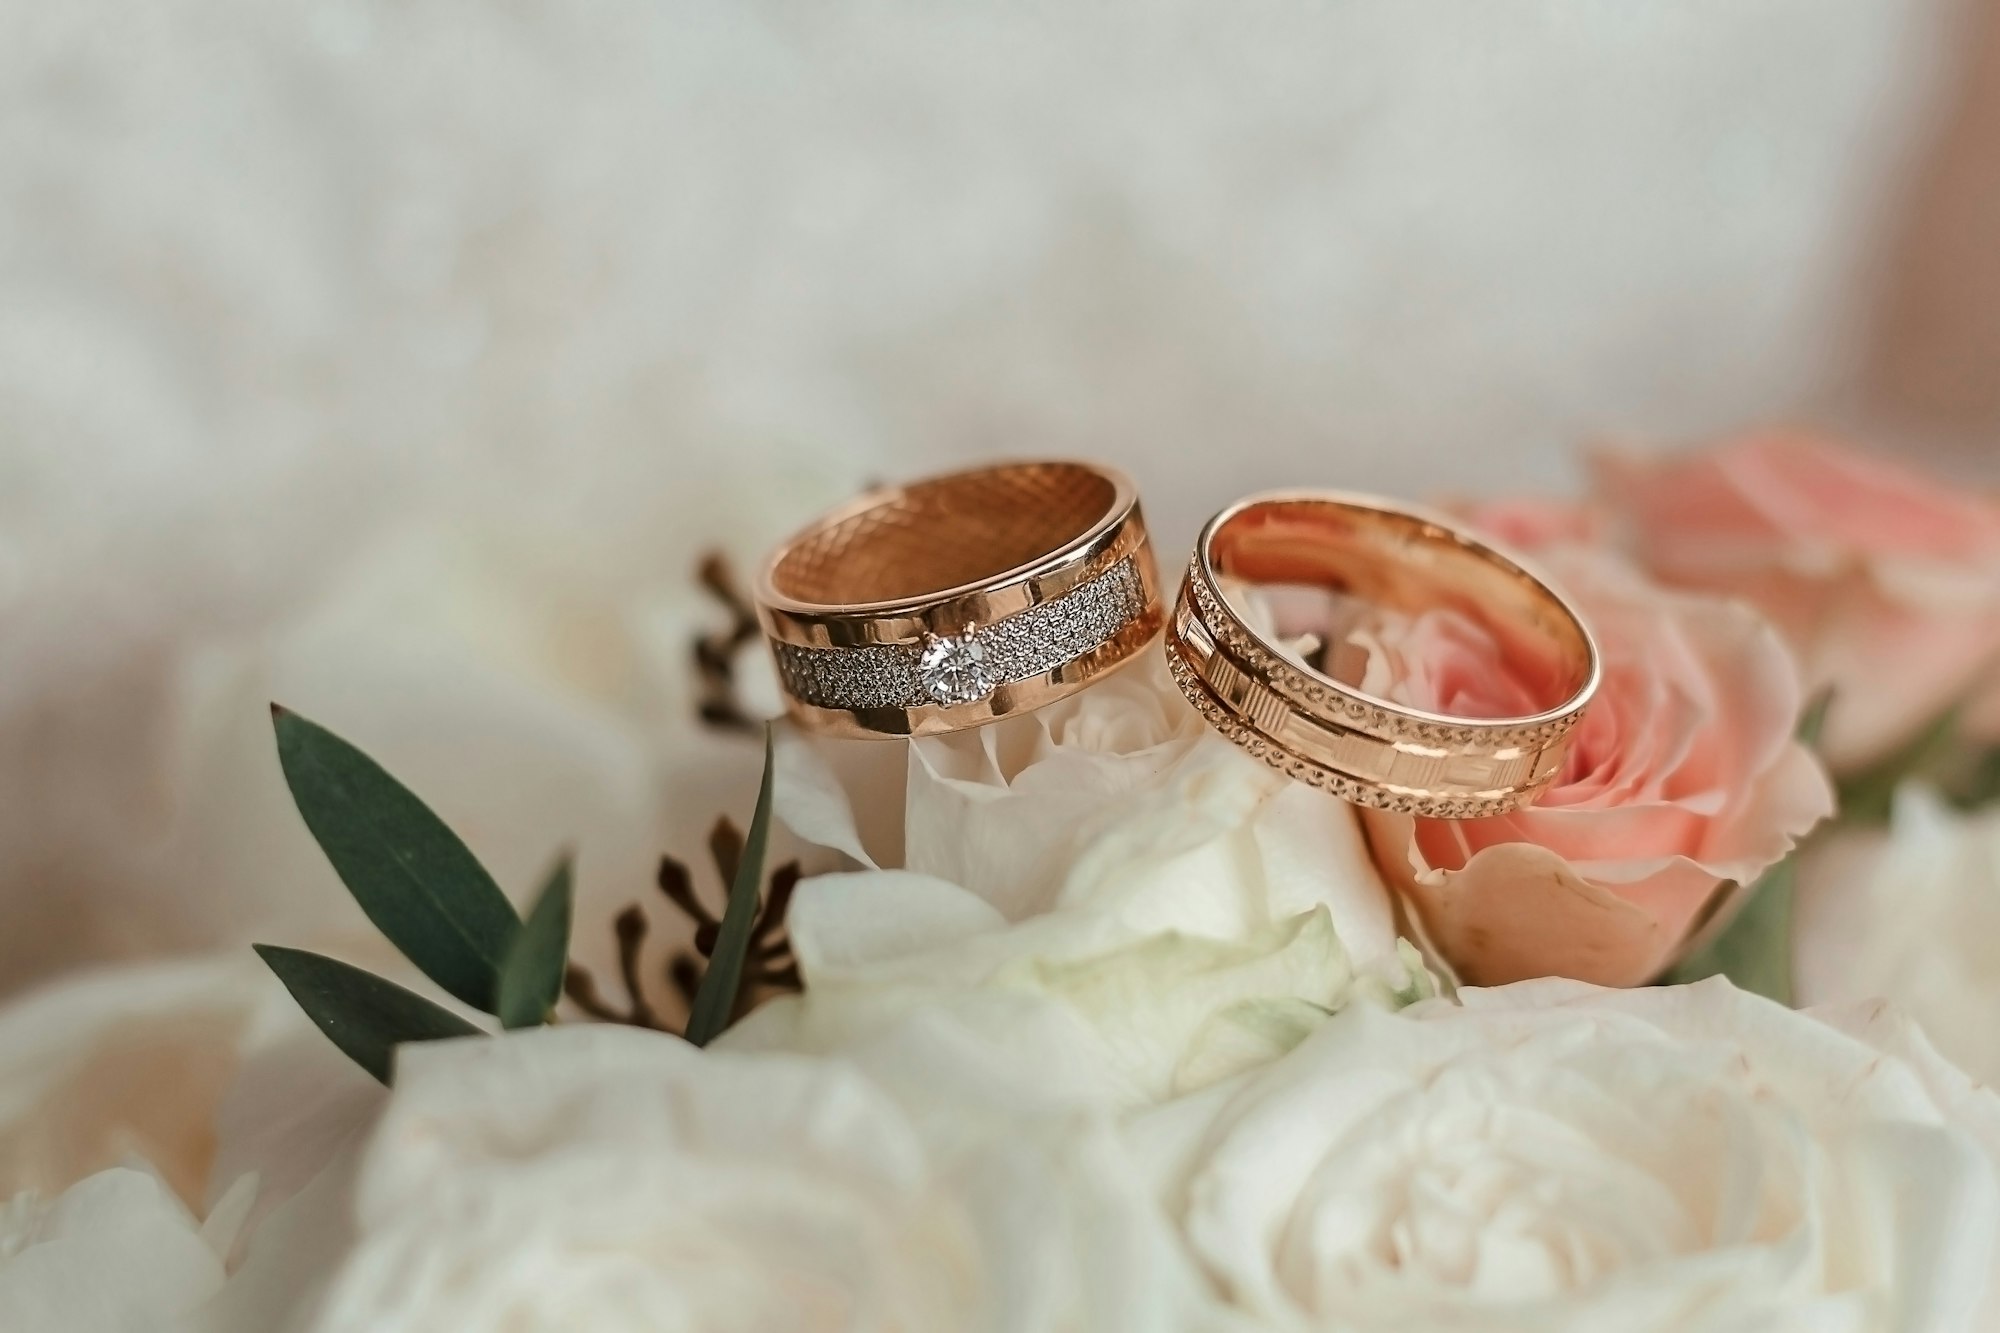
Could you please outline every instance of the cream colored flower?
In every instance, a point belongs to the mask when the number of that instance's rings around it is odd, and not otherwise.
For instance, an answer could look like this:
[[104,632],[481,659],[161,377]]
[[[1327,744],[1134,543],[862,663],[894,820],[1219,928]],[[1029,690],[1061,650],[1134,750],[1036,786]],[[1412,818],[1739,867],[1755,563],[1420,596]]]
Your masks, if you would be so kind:
[[1806,1003],[1885,996],[1911,1015],[1945,1054],[1989,1085],[2000,1080],[2000,866],[2000,810],[1962,815],[1927,788],[1911,785],[1898,791],[1887,831],[1843,828],[1805,853],[1798,881],[1795,936],[1795,972],[1799,998]]
[[[93,1174],[138,1162],[192,1214],[227,1216],[227,1236],[257,1234],[263,1218],[307,1186],[372,1117],[383,1090],[320,1034],[264,965],[248,949],[226,955],[99,968],[31,992],[0,1009],[0,1200],[14,1194],[51,1199]],[[361,960],[380,971],[403,976],[384,946]],[[269,1333],[270,1323],[252,1321],[244,1333]]]
[[[1421,992],[1429,980],[1397,946],[1391,907],[1349,806],[1252,761],[1209,731],[1173,687],[1156,652],[1114,678],[1037,714],[910,746],[899,869],[819,877],[801,884],[789,921],[807,992],[761,1009],[730,1041],[743,1047],[834,1048],[903,1011],[943,1006],[1002,1045],[1026,1048],[1013,1029],[1033,1023],[1070,1036],[1026,1056],[1044,1071],[1064,1066],[1117,1102],[1141,1103],[1176,1094],[1287,1044],[1361,988],[1393,1004]],[[869,857],[827,768],[790,746],[777,808],[802,836]],[[879,785],[854,794],[857,807],[895,799]]]
[[1236,1305],[1270,1328],[1706,1333],[1719,1330],[1962,1331],[1990,1328],[2000,1272],[2000,1101],[1941,1059],[1915,1029],[1878,1004],[1808,1015],[1711,982],[1680,988],[1621,991],[1550,979],[1463,994],[1464,1007],[1440,1001],[1396,1015],[1354,1005],[1266,1070],[1152,1114],[1135,1131],[1164,1164],[1163,1189],[1193,1251]]
[[954,1060],[933,1059],[921,1032],[884,1048],[879,1078],[852,1065],[794,1057],[701,1053],[670,1036],[591,1026],[413,1048],[403,1058],[398,1086],[362,1163],[353,1202],[359,1235],[309,1326],[322,1333],[447,1329],[696,1331],[1092,1331],[1189,1329],[1204,1307],[1198,1284],[1103,1123],[1032,1115],[1028,1098]]
[[249,1179],[227,1195],[205,1224],[198,1223],[162,1180],[145,1171],[121,1166],[90,1175],[49,1201],[24,1192],[0,1207],[0,1327],[11,1333],[161,1333],[193,1326],[190,1316],[223,1285],[225,1260],[255,1184]]
[[193,1208],[205,1200],[217,1144],[217,1116],[252,1044],[269,1038],[297,1010],[247,949],[241,957],[100,968],[39,989],[0,1009],[0,1196],[29,1190],[52,1197],[84,1177],[135,1158],[147,1160],[163,1182]]

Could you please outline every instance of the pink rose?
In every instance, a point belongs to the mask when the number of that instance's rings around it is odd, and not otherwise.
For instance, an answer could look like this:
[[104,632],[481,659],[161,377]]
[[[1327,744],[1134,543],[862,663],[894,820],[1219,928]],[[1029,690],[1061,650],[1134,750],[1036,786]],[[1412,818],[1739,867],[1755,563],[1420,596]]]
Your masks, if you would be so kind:
[[1596,462],[1598,490],[1629,530],[1643,564],[1664,583],[1740,596],[1761,608],[1798,652],[1810,692],[1831,684],[1835,691],[1824,747],[1834,769],[1848,772],[1882,756],[1971,691],[2000,648],[2000,507],[1968,491],[1950,489],[1907,469],[1803,432],[1769,431],[1679,456],[1656,458],[1610,453]]
[[1608,536],[1606,517],[1598,508],[1572,500],[1535,496],[1512,496],[1503,498],[1460,501],[1445,505],[1448,512],[1468,521],[1494,539],[1517,551],[1537,551],[1558,544],[1604,545]]
[[[1473,985],[1494,985],[1549,974],[1623,987],[1649,982],[1679,957],[1728,882],[1750,883],[1834,808],[1832,788],[1816,757],[1792,738],[1803,694],[1791,657],[1773,629],[1751,609],[1719,598],[1664,590],[1610,553],[1570,545],[1544,553],[1544,566],[1575,600],[1597,637],[1605,668],[1599,694],[1574,733],[1564,768],[1534,807],[1507,816],[1458,822],[1367,811],[1371,840],[1379,865],[1416,916],[1433,946]],[[1367,653],[1362,689],[1410,705],[1462,716],[1517,716],[1547,705],[1536,664],[1511,661],[1502,639],[1461,613],[1440,610],[1407,617],[1383,613],[1348,638]]]

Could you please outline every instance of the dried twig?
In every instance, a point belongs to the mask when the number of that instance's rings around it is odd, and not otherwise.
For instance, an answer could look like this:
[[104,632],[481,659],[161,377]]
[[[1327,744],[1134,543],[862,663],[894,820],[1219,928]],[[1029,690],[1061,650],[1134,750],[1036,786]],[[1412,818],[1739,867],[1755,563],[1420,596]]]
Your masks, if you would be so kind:
[[754,608],[739,590],[726,558],[717,552],[704,556],[696,574],[701,587],[730,614],[728,625],[698,637],[693,644],[693,658],[702,693],[697,712],[705,723],[723,729],[756,734],[762,725],[742,706],[735,667],[741,652],[761,635]]
[[632,1013],[615,1010],[597,991],[594,980],[587,970],[576,964],[569,964],[565,975],[564,988],[566,996],[587,1014],[603,1021],[623,1023],[637,1023]]
[[628,997],[628,1008],[622,1012],[612,1006],[598,990],[593,977],[582,967],[572,964],[566,970],[564,984],[565,995],[581,1009],[597,1019],[664,1031],[670,1030],[646,999],[641,985],[639,964],[648,923],[642,910],[635,904],[621,912],[615,922],[621,973]]
[[669,857],[663,857],[657,875],[657,885],[674,906],[700,927],[719,928],[719,921],[696,896],[688,869],[681,863]]
[[[795,860],[776,867],[769,876],[758,915],[753,923],[739,1011],[747,1010],[764,995],[801,988],[801,977],[784,930],[787,911],[802,872]],[[623,1012],[606,1000],[587,971],[573,964],[566,975],[565,992],[578,1008],[596,1019],[662,1030],[672,1030],[644,997],[642,952],[649,928],[644,909],[635,903],[620,913],[615,922],[621,977],[630,1001]],[[720,931],[720,916],[699,898],[689,868],[672,857],[662,857],[655,882],[670,904],[694,925],[692,950],[678,950],[666,962],[666,979],[675,992],[691,1004]],[[708,846],[726,895],[742,856],[743,836],[726,817],[712,828]]]
[[[788,939],[783,934],[786,912],[801,874],[801,866],[795,861],[779,866],[770,874],[759,913],[752,927],[741,1009],[747,1009],[763,992],[799,989],[801,982]],[[711,957],[720,931],[720,918],[695,898],[689,886],[686,901],[673,893],[668,894],[694,923],[693,953],[682,952],[669,961],[668,980],[690,1002],[702,977],[701,961]],[[744,836],[726,816],[714,825],[708,839],[710,854],[725,890],[733,883],[743,852]],[[685,869],[680,869],[678,885],[688,884]]]

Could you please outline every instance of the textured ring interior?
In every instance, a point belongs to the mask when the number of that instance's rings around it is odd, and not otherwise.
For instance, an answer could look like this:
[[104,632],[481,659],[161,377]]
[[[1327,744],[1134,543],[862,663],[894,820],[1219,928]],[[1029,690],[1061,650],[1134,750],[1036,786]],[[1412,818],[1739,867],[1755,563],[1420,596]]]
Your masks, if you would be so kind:
[[1248,583],[1313,587],[1352,596],[1370,604],[1412,611],[1454,609],[1486,627],[1505,647],[1507,659],[1540,696],[1540,707],[1554,709],[1572,698],[1592,676],[1593,654],[1587,633],[1559,597],[1537,579],[1482,543],[1423,517],[1330,499],[1291,498],[1250,505],[1223,522],[1210,536],[1209,555],[1217,574]]
[[897,492],[882,503],[804,535],[775,565],[770,580],[778,594],[802,603],[833,606],[904,600],[984,581],[1045,557],[1093,529],[1112,509],[1118,491],[1111,478],[1077,463],[1015,464],[918,483]]

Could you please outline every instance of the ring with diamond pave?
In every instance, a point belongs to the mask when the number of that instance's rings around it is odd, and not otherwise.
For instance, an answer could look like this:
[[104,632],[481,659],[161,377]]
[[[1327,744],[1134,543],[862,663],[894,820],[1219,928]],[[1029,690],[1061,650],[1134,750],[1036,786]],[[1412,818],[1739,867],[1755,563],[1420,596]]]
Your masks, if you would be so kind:
[[[1593,637],[1572,605],[1538,574],[1445,516],[1386,500],[1337,492],[1301,491],[1249,496],[1213,517],[1200,535],[1166,639],[1168,664],[1179,688],[1215,729],[1252,755],[1295,778],[1355,802],[1396,812],[1455,819],[1501,815],[1529,803],[1559,772],[1570,735],[1596,691],[1601,668]],[[1468,617],[1511,646],[1510,659],[1535,665],[1540,711],[1513,717],[1460,717],[1425,711],[1364,692],[1326,659],[1338,632],[1295,638],[1263,626],[1236,590],[1261,586],[1273,616],[1281,597],[1328,598],[1410,612],[1444,610]]]
[[1164,623],[1157,573],[1134,485],[1116,469],[1081,462],[1035,461],[992,465],[876,491],[816,521],[776,549],[759,574],[755,596],[791,714],[801,726],[822,734],[867,738],[923,736],[975,727],[1067,697],[1126,663],[1153,639]]

